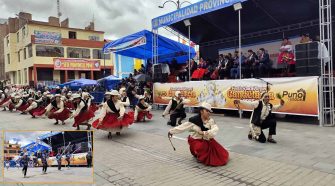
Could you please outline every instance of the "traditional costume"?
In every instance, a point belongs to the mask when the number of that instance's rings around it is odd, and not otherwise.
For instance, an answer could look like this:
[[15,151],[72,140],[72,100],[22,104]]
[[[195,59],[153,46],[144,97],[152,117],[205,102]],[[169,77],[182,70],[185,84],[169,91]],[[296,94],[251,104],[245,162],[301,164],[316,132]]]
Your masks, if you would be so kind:
[[63,126],[65,124],[64,121],[68,119],[70,117],[70,113],[71,113],[68,109],[64,107],[64,103],[61,99],[58,103],[56,100],[57,96],[58,97],[60,98],[61,96],[60,94],[56,94],[55,96],[55,100],[54,100],[47,106],[46,111],[49,113],[48,116],[49,119],[55,119],[56,121],[56,125],[58,124],[58,120],[62,121]]
[[[141,121],[145,121],[145,117],[149,118],[147,119],[152,119],[152,115],[153,116],[150,112],[152,108],[147,102],[144,101],[144,98],[145,97],[140,97],[140,98],[137,105],[136,105],[135,109],[134,118],[134,122]],[[141,103],[141,99],[142,101],[143,99],[144,103]]]
[[[219,129],[214,120],[211,118],[204,122],[200,114],[190,118],[189,121],[182,124],[174,128],[170,129],[169,133],[169,137],[172,137],[172,134],[176,134],[181,133],[185,131],[191,131],[192,133],[188,138],[188,142],[190,146],[190,151],[193,156],[200,162],[206,165],[211,166],[221,166],[227,164],[229,158],[229,154],[227,150],[223,147],[214,139]],[[205,109],[212,113],[211,106],[209,103],[203,103],[200,107],[200,109]]]
[[180,118],[178,122],[178,124],[181,124],[181,121],[186,118],[186,115],[184,107],[184,101],[181,97],[180,99],[180,91],[176,91],[175,94],[176,97],[170,100],[168,105],[163,113],[163,117],[164,117],[169,114],[170,114],[170,120],[167,124],[172,126],[176,126],[177,118]]
[[48,94],[48,92],[44,92],[42,97],[38,100],[35,101],[38,103],[38,108],[39,106],[40,110],[33,113],[33,116],[42,116],[46,111],[47,106],[51,103],[51,99],[52,95]]
[[33,98],[29,98],[28,101],[28,103],[29,107],[25,110],[24,111],[25,113],[28,112],[32,115],[33,118],[35,118],[34,113],[38,113],[39,112],[43,109],[45,109],[40,107],[39,107],[37,102],[36,101],[35,102]]
[[74,94],[72,97],[75,102],[78,99],[80,99],[80,101],[74,103],[75,111],[72,116],[73,118],[74,116],[74,122],[73,127],[77,127],[78,131],[79,129],[79,125],[80,125],[84,124],[88,126],[87,130],[91,129],[90,128],[90,124],[89,126],[88,121],[92,119],[95,116],[93,111],[89,109],[89,106],[85,100],[81,99],[80,95],[78,94]]
[[[269,128],[269,136],[276,135],[276,119],[272,112],[272,111],[276,111],[280,109],[283,105],[285,103],[273,106],[271,103],[266,103],[264,102],[264,98],[265,96],[269,96],[268,93],[263,93],[261,99],[262,100],[257,101],[249,102],[251,101],[240,100],[240,103],[249,107],[253,108],[253,110],[250,121],[250,126],[249,124],[250,130],[248,136],[249,139],[255,139],[261,143],[265,143],[266,142],[266,138],[262,130],[262,129],[266,129]],[[276,143],[276,141],[269,137],[268,142],[275,143]]]
[[23,95],[26,96],[22,98],[20,98],[20,99],[16,105],[15,106],[16,110],[18,110],[22,112],[28,108],[29,106],[29,104],[28,104],[26,99],[24,98],[27,96],[28,95]]
[[[99,119],[95,120],[92,124],[93,128],[104,130],[109,132],[108,138],[111,138],[112,132],[116,132],[119,135],[123,127],[125,127],[129,125],[130,124],[128,120],[124,118],[125,109],[123,105],[120,100],[115,101],[115,103],[112,99],[114,98],[112,98],[108,100],[103,105]],[[110,94],[112,96],[119,96],[119,95],[118,91],[114,90],[106,94]]]
[[119,92],[121,96],[121,103],[124,105],[125,109],[124,119],[127,120],[127,124],[128,122],[130,126],[134,121],[134,111],[129,108],[130,106],[130,102],[129,98],[128,98],[124,88],[121,88],[119,91]]

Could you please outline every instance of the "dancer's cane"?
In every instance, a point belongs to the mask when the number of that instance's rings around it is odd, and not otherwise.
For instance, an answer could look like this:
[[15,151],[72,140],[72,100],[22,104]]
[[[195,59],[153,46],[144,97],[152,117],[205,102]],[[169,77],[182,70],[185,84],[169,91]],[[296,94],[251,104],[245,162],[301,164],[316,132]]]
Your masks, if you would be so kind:
[[[171,145],[173,148],[175,152],[176,150],[176,149],[173,144],[171,140],[170,133],[168,133],[168,137]],[[172,135],[171,134],[171,136],[172,136]]]

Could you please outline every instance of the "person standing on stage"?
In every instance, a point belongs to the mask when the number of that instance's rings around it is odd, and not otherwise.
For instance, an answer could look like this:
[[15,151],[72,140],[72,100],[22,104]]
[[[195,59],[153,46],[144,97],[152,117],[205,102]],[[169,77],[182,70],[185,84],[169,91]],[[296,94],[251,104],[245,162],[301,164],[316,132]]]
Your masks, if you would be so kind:
[[47,169],[48,165],[47,163],[48,155],[47,151],[45,150],[41,155],[41,159],[43,167],[42,170],[42,174],[46,174]]
[[[264,92],[263,94],[262,92],[261,99],[258,101],[253,101],[253,102],[242,100],[234,100],[234,104],[240,104],[240,103],[249,107],[253,108],[253,111],[250,120],[250,126],[249,124],[250,130],[248,136],[249,140],[254,139],[260,142],[260,143],[264,143],[267,141],[271,143],[278,143],[271,137],[276,134],[276,119],[273,113],[271,112],[279,110],[283,106],[285,102],[281,99],[279,105],[273,105],[269,102],[270,98],[268,93]],[[266,129],[269,128],[269,132],[267,140],[262,130],[262,129]]]
[[56,158],[58,166],[58,170],[60,171],[61,170],[62,156],[60,152],[59,150],[56,156]]
[[190,146],[190,150],[192,155],[200,162],[206,165],[211,166],[222,166],[227,164],[229,158],[229,154],[227,150],[223,147],[214,139],[219,129],[214,120],[214,119],[210,118],[210,113],[212,112],[210,104],[205,102],[200,105],[199,110],[199,114],[195,116],[190,118],[189,121],[169,130],[168,137],[171,138],[173,134],[181,133],[187,131],[191,131],[192,133],[188,138],[188,142]]
[[79,94],[73,94],[72,96],[74,104],[75,110],[76,111],[72,114],[71,118],[74,118],[75,123],[74,121],[73,127],[77,127],[77,130],[80,130],[80,125],[86,125],[87,127],[86,131],[87,130],[89,130],[91,126],[88,122],[95,116],[93,111],[90,109],[88,104],[87,101],[83,100]]
[[29,159],[29,158],[26,152],[22,157],[21,162],[23,166],[22,172],[24,176],[25,179],[26,177],[28,167]]
[[64,105],[64,101],[61,100],[61,96],[60,94],[56,94],[54,97],[54,100],[47,106],[46,110],[46,114],[47,114],[49,119],[54,119],[57,121],[53,124],[57,125],[59,124],[58,122],[59,120],[62,121],[62,125],[65,125],[65,123],[64,121],[68,119],[70,116],[70,112]]
[[88,168],[92,167],[92,153],[93,152],[89,151],[86,156],[87,164],[87,168]]
[[172,126],[176,126],[177,118],[181,118],[178,120],[178,124],[181,124],[181,121],[186,118],[186,115],[184,106],[185,100],[182,99],[180,91],[176,91],[175,94],[175,98],[172,98],[169,103],[164,112],[162,115],[164,117],[169,114],[170,114],[170,120],[167,124]]
[[71,155],[69,151],[68,151],[66,155],[67,166],[68,170],[70,167],[70,161]]

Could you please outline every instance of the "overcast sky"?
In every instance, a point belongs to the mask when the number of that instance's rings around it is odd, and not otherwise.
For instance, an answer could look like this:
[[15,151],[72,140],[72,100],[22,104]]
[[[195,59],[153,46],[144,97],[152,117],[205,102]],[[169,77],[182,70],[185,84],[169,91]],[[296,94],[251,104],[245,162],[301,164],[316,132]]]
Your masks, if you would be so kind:
[[[163,4],[166,0],[60,0],[62,16],[61,17],[61,21],[68,17],[70,20],[70,27],[76,27],[83,28],[88,25],[90,21],[92,21],[94,16],[96,30],[105,31],[105,38],[110,39],[116,39],[139,31],[145,29],[151,30],[151,19],[175,10],[176,6],[172,3],[166,3],[164,10],[157,7]],[[21,11],[32,13],[34,20],[47,21],[49,16],[57,16],[57,0],[0,0],[0,18],[16,17],[14,15]],[[164,29],[160,29],[160,33],[171,38],[175,38]],[[194,3],[201,0],[189,0],[189,2]],[[190,5],[188,3],[184,3],[182,7]]]

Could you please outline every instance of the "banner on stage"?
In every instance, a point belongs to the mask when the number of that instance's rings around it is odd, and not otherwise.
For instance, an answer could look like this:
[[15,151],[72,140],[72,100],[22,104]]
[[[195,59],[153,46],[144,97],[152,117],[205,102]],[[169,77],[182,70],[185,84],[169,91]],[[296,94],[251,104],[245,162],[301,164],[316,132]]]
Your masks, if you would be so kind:
[[200,15],[217,10],[227,7],[231,6],[239,2],[243,2],[247,0],[204,0],[197,3],[192,4],[183,8],[181,8],[175,11],[161,16],[156,18],[152,19],[152,29],[157,29],[164,26],[170,25],[177,22],[193,17]]
[[[168,103],[174,95],[176,91],[180,91],[183,97],[190,101],[186,106],[197,107],[202,102],[207,102],[211,104],[213,108],[222,109],[237,109],[233,102],[235,99],[251,101],[259,100],[262,93],[266,91],[266,83],[259,79],[245,79],[241,80],[227,80],[205,81],[195,81],[179,83],[155,83],[154,86],[154,96],[153,94],[154,103],[159,104],[168,104]],[[269,87],[270,102],[274,105],[279,104],[280,102],[276,95],[280,94],[285,102],[285,105],[276,113],[282,113],[296,115],[318,116],[318,77],[294,77],[290,78],[264,78],[262,79],[272,84]],[[252,110],[250,108],[240,105],[241,110]]]
[[[87,161],[86,157],[87,153],[79,153],[77,154],[72,154],[70,160],[70,165],[78,165],[76,166],[83,165],[87,165]],[[49,157],[48,160],[48,165],[51,166],[57,166],[58,164],[56,157],[55,156],[53,157]],[[63,155],[62,158],[61,164],[63,165],[67,165],[67,163],[65,155]],[[42,166],[42,162],[40,158],[39,157],[38,162],[37,160],[39,166]]]
[[62,58],[54,58],[54,70],[72,70],[91,71],[100,71],[101,69],[100,60],[94,60],[80,59]]
[[121,51],[124,50],[136,47],[141,46],[146,44],[146,37],[144,36],[142,37],[140,37],[130,41],[123,43],[122,43],[119,45],[112,47],[107,48],[103,51],[107,50],[111,52]]

